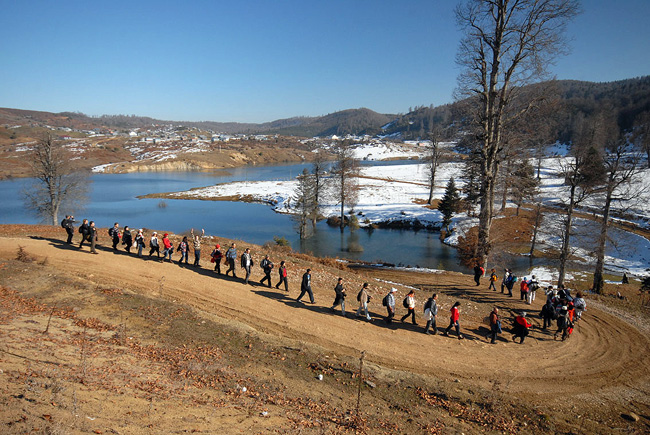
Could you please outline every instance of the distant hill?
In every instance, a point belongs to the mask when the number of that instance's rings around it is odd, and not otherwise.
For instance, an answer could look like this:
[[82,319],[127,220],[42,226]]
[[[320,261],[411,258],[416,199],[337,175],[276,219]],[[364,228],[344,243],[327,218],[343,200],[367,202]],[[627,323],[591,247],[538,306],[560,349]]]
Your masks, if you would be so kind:
[[[154,125],[171,125],[196,127],[200,129],[230,134],[274,134],[304,137],[339,135],[394,135],[406,139],[424,138],[435,126],[450,127],[462,127],[464,120],[462,105],[464,101],[439,106],[417,107],[402,115],[381,114],[366,108],[349,109],[317,117],[294,117],[263,123],[246,123],[206,121],[198,122],[166,121],[143,116],[127,115],[107,115],[91,117],[79,112],[54,113],[38,111],[0,108],[0,125],[22,125],[63,127],[85,129],[99,129],[128,130],[138,128],[149,128]],[[612,82],[598,83],[570,80],[555,81],[531,86],[544,86],[552,84],[557,98],[561,102],[555,114],[557,118],[557,135],[560,140],[570,140],[574,119],[581,114],[588,118],[603,109],[615,112],[621,129],[630,130],[637,124],[642,114],[650,112],[650,76]],[[452,136],[456,129],[446,129]]]

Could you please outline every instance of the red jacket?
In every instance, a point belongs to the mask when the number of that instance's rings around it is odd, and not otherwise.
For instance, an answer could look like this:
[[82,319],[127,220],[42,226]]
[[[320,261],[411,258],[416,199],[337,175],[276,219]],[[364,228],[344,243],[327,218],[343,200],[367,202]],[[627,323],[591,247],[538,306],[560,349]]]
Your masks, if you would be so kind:
[[458,307],[452,307],[451,310],[451,321],[455,323],[456,322],[459,320],[459,311]]
[[525,317],[521,316],[517,316],[514,321],[523,327],[528,328],[533,325],[529,323],[528,323]]
[[172,247],[171,243],[167,237],[164,237],[162,240],[163,244],[166,250]]
[[520,290],[523,292],[528,292],[529,289],[528,284],[525,280],[522,280],[520,286]]

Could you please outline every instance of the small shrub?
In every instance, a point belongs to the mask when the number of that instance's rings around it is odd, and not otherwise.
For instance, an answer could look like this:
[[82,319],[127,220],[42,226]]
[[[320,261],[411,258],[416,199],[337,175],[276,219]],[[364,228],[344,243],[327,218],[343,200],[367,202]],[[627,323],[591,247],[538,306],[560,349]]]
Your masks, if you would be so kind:
[[30,263],[35,261],[37,259],[36,258],[27,252],[23,246],[19,246],[18,249],[17,253],[16,260],[26,263]]
[[167,207],[167,205],[166,201],[162,200],[158,202],[158,208],[159,208],[163,209]]
[[291,246],[290,242],[284,237],[282,237],[274,236],[273,239],[278,246],[289,247]]

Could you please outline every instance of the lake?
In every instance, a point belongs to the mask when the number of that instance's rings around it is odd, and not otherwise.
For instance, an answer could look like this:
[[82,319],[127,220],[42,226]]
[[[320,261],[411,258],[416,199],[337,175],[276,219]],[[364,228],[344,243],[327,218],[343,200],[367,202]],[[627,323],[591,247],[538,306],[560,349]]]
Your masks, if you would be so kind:
[[[149,228],[177,233],[204,228],[207,235],[241,240],[260,245],[273,240],[274,236],[287,238],[294,250],[319,256],[336,257],[373,262],[380,261],[397,264],[466,272],[467,268],[460,266],[456,249],[443,244],[439,241],[439,233],[422,231],[384,229],[347,231],[342,236],[338,227],[329,227],[324,221],[317,224],[313,237],[300,241],[291,216],[275,213],[269,205],[238,202],[164,199],[165,207],[160,207],[161,199],[138,199],[137,196],[153,193],[177,191],[235,181],[280,180],[291,180],[306,167],[311,168],[309,163],[277,166],[232,168],[223,173],[197,172],[111,174],[93,174],[89,202],[83,211],[71,211],[79,222],[84,218],[95,221],[99,227],[110,227],[115,222],[135,228]],[[29,178],[0,181],[0,224],[19,223],[35,224],[42,222],[24,209],[20,192],[32,182]],[[363,252],[346,252],[347,247],[352,244],[363,247]],[[398,162],[372,162],[373,165],[405,164],[404,160]],[[69,212],[62,211],[60,218]]]

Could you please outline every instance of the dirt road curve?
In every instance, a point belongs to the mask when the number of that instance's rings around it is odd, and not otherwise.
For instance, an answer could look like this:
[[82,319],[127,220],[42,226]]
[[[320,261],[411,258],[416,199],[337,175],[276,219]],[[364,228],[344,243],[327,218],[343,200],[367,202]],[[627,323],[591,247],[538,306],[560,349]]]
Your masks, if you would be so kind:
[[[320,346],[327,352],[355,355],[361,350],[366,350],[368,361],[389,369],[403,369],[485,388],[498,388],[504,392],[551,401],[569,396],[594,405],[635,401],[648,405],[650,364],[650,341],[647,335],[619,318],[590,306],[575,334],[565,342],[553,341],[552,336],[535,329],[524,345],[511,343],[511,334],[504,333],[497,345],[490,345],[483,336],[482,320],[494,303],[498,304],[503,312],[524,307],[518,300],[505,298],[500,294],[473,289],[469,275],[425,275],[418,278],[423,285],[433,285],[441,294],[442,308],[438,326],[446,327],[448,308],[457,297],[462,299],[461,324],[467,340],[421,334],[421,328],[399,323],[390,329],[379,319],[369,323],[331,314],[328,309],[333,295],[330,287],[315,287],[316,305],[295,303],[298,286],[294,279],[290,293],[258,286],[245,286],[240,281],[216,277],[210,269],[187,269],[103,250],[97,255],[67,247],[56,240],[21,238],[3,238],[0,248],[1,259],[14,258],[19,244],[40,258],[47,257],[49,265],[64,269],[75,275],[97,282],[113,282],[118,287],[157,296],[161,292],[160,278],[165,277],[162,289],[165,298],[182,301],[217,318],[246,324],[270,340],[289,339]],[[371,303],[371,312],[378,316],[384,311],[378,293]],[[542,303],[539,299],[534,307],[528,307],[534,322]],[[348,302],[348,311],[356,307],[355,289]],[[420,302],[430,293],[417,292]],[[258,269],[254,276],[261,277]]]

